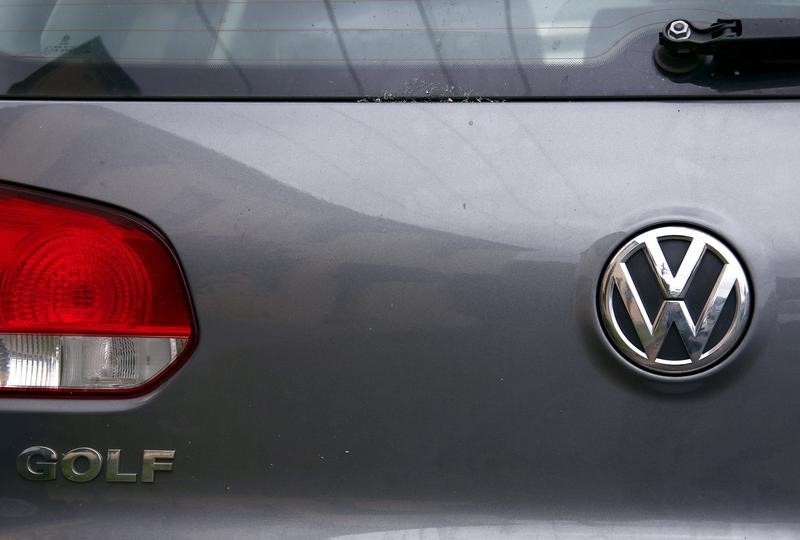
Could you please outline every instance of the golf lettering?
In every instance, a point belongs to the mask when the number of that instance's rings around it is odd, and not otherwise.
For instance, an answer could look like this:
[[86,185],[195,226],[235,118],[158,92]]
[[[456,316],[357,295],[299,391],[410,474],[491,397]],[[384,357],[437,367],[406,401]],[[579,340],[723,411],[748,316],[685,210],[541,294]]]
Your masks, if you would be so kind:
[[[58,454],[52,449],[44,446],[33,446],[22,451],[17,458],[17,469],[20,475],[28,480],[41,481],[55,480],[59,474],[70,481],[78,483],[89,482],[100,476],[103,468],[103,457],[97,450],[86,447],[79,447],[64,453],[59,460]],[[120,460],[122,451],[118,449],[107,449],[104,481],[118,483],[155,483],[155,472],[168,472],[173,470],[175,450],[144,450],[142,454],[141,469],[137,472],[128,471],[124,472],[120,470]]]

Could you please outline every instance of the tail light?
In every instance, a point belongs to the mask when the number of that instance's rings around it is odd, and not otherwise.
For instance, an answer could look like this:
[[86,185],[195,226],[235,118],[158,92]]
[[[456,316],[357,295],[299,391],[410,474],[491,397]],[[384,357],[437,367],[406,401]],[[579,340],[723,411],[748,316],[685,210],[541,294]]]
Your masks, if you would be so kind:
[[94,396],[130,395],[147,391],[174,371],[191,351],[197,336],[188,291],[177,259],[163,237],[144,221],[120,211],[80,200],[0,184],[0,395]]

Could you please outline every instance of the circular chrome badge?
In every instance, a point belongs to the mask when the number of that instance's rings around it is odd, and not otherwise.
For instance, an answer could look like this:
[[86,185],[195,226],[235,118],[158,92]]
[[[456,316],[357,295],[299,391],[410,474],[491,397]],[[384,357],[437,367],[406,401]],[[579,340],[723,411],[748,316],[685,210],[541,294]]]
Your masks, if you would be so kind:
[[615,253],[603,275],[599,287],[599,308],[601,320],[609,338],[620,353],[637,366],[658,374],[687,375],[709,367],[719,361],[737,345],[747,325],[750,312],[751,292],[743,266],[733,252],[719,240],[703,231],[684,226],[663,226],[646,231],[628,241]]

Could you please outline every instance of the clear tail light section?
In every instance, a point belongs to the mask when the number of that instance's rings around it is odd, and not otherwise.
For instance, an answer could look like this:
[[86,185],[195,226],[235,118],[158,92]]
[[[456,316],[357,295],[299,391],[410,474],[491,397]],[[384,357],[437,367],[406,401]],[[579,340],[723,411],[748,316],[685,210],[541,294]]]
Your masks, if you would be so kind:
[[190,297],[176,256],[161,234],[143,220],[116,209],[68,197],[0,183],[0,396],[104,397],[134,395],[148,391],[174,371],[191,352],[197,337]]

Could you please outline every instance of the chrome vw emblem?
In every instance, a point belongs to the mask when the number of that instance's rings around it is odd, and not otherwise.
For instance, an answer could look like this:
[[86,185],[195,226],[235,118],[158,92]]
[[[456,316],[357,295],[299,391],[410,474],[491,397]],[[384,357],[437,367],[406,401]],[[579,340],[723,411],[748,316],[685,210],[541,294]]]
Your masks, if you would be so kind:
[[745,329],[749,318],[751,295],[745,271],[734,253],[720,241],[707,233],[684,226],[665,226],[643,232],[623,245],[611,260],[600,282],[599,301],[601,318],[608,335],[616,347],[629,361],[652,372],[675,375],[692,373],[712,365],[724,357],[737,344]]

